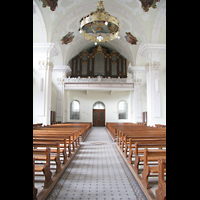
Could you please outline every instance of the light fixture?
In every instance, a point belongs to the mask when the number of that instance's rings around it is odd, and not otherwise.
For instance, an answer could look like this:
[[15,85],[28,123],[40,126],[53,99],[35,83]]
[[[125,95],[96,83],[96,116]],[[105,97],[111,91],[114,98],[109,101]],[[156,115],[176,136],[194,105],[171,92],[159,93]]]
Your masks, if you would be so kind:
[[97,10],[84,17],[80,20],[80,25],[79,32],[88,40],[95,42],[95,46],[97,42],[107,42],[113,40],[117,38],[120,39],[120,25],[119,21],[115,16],[111,16],[108,12],[105,12],[105,8],[104,4],[102,0],[99,0],[98,4],[97,2]]

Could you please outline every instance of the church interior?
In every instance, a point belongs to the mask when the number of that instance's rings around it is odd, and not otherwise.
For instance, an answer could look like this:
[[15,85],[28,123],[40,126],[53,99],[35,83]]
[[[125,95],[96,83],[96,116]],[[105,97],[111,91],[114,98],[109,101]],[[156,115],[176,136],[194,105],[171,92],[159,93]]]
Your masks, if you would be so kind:
[[166,0],[83,0],[33,0],[33,199],[166,199]]

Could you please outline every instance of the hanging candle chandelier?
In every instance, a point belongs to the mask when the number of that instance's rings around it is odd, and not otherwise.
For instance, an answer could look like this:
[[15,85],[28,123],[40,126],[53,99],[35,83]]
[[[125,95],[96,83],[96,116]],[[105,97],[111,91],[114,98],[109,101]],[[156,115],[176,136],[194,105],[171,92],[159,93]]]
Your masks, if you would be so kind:
[[96,46],[97,44],[97,42],[107,42],[113,40],[117,38],[120,39],[120,25],[119,21],[116,17],[111,15],[107,12],[105,12],[105,8],[104,4],[102,0],[98,0],[100,1],[97,4],[97,10],[84,17],[80,20],[80,25],[79,32],[88,40],[94,41]]

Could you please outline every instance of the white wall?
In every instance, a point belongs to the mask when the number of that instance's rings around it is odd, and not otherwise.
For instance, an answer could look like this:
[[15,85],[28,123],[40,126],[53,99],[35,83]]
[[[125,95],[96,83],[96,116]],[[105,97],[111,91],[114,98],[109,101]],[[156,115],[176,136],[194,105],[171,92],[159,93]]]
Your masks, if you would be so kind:
[[[45,70],[40,70],[39,67],[38,61],[39,61],[42,55],[42,53],[41,52],[35,53],[37,52],[34,52],[33,57],[33,123],[45,123],[45,115],[44,111],[45,107],[44,103],[45,85]],[[43,80],[43,87],[41,92],[40,88],[40,83],[42,78]]]
[[[67,121],[74,122],[78,122],[76,121],[83,122],[92,122],[93,117],[92,114],[93,110],[93,106],[96,101],[102,101],[105,105],[106,109],[105,114],[105,121],[108,122],[130,122],[131,120],[131,92],[129,91],[113,91],[111,94],[111,91],[88,91],[88,95],[85,90],[83,91],[65,91],[65,107],[67,111],[65,114],[65,119],[67,119]],[[74,100],[78,100],[80,103],[80,120],[70,120],[70,103]],[[118,120],[118,104],[120,100],[125,100],[128,104],[128,119],[124,120],[122,119]]]
[[166,53],[160,53],[159,56],[160,61],[159,76],[159,85],[160,101],[160,117],[154,117],[153,120],[153,124],[162,124],[166,125]]

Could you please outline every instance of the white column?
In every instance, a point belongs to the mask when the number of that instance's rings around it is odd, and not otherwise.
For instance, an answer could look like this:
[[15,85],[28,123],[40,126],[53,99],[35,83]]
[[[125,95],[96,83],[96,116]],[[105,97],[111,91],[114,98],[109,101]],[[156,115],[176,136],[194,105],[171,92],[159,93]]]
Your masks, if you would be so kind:
[[161,110],[160,93],[159,84],[160,86],[159,76],[160,78],[159,71],[160,64],[159,55],[161,53],[166,53],[166,44],[155,44],[149,43],[147,44],[143,44],[139,50],[138,51],[138,55],[146,58],[146,78],[147,98],[147,125],[153,126],[154,124],[158,122],[160,117],[161,117]]
[[52,77],[53,63],[51,62],[47,62],[46,78],[46,88],[45,103],[45,125],[48,125],[46,124],[50,125],[50,119],[51,103],[51,91],[52,81]]
[[66,122],[67,120],[65,118],[66,113],[65,112],[66,108],[65,107],[65,100],[66,102],[65,98],[65,94],[64,81],[62,81],[62,122]]
[[[139,73],[135,72],[134,71],[135,76],[134,74],[134,85],[135,97],[134,95],[135,99],[135,118],[137,122],[141,122],[142,120],[142,115],[141,100],[141,82],[142,80],[140,76],[139,77]],[[138,119],[139,118],[141,119]]]
[[34,43],[33,46],[33,53],[34,63],[36,63],[36,59],[39,66],[38,69],[35,69],[37,77],[34,77],[35,83],[33,84],[38,85],[39,85],[38,92],[33,93],[38,97],[38,101],[36,105],[36,103],[33,104],[39,109],[33,109],[33,112],[37,112],[37,122],[41,122],[45,125],[50,125],[50,121],[51,101],[51,90],[52,82],[53,62],[53,56],[55,56],[59,54],[58,50],[56,48],[53,43]]
[[161,116],[160,111],[160,101],[159,82],[159,67],[160,63],[156,61],[150,61],[146,66],[146,71],[147,89],[147,125],[153,126],[155,123],[155,119],[153,118],[158,118]]
[[[141,94],[145,91],[142,91],[142,79],[141,77],[143,76],[142,73],[145,73],[145,66],[133,66],[129,65],[128,72],[132,74],[132,78],[134,82],[133,103],[133,119],[134,119],[133,123],[140,122],[142,122],[142,104],[144,100],[144,98],[142,102]],[[143,80],[143,85],[145,82],[145,80]],[[143,88],[144,90],[144,87]]]

